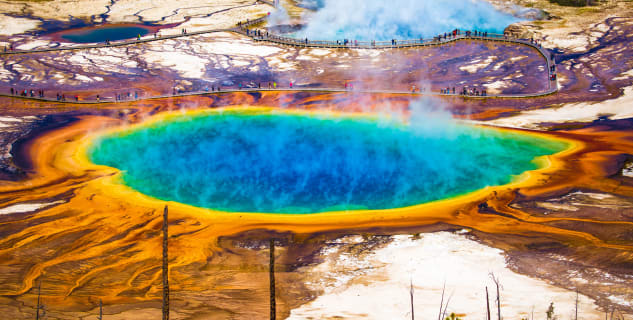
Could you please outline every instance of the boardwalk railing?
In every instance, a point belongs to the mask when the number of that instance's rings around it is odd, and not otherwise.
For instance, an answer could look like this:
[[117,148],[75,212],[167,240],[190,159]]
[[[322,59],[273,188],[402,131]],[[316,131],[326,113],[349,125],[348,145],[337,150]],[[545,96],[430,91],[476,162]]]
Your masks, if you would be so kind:
[[457,34],[452,33],[427,39],[422,38],[413,40],[371,41],[342,40],[335,41],[300,39],[272,34],[261,30],[251,30],[246,27],[257,23],[251,23],[247,25],[242,25],[235,31],[248,35],[256,41],[261,41],[297,47],[312,48],[356,49],[387,49],[436,46],[464,40],[491,41],[510,43],[524,45],[534,48],[543,56],[546,61],[548,73],[548,90],[545,94],[550,94],[558,91],[557,81],[551,77],[553,66],[555,71],[555,63],[550,52],[534,41],[529,39],[523,39],[513,38],[503,34],[487,33],[484,35],[469,33],[461,31]]
[[530,94],[507,94],[479,96],[456,94],[447,94],[429,91],[422,92],[418,91],[414,92],[401,90],[380,90],[376,89],[370,90],[350,90],[339,88],[322,88],[294,87],[292,88],[277,88],[273,89],[263,88],[251,88],[237,89],[233,88],[229,89],[209,91],[209,90],[181,92],[183,93],[161,95],[140,97],[139,98],[117,99],[114,97],[103,97],[99,100],[83,99],[75,100],[74,97],[63,100],[58,100],[51,97],[44,97],[16,95],[12,95],[0,93],[0,97],[7,97],[46,102],[52,102],[68,104],[100,104],[129,103],[139,101],[194,96],[199,96],[240,92],[244,93],[255,92],[310,92],[333,93],[366,94],[386,94],[399,95],[422,96],[449,97],[456,97],[478,99],[501,98],[528,98],[544,96],[553,92],[542,92]]

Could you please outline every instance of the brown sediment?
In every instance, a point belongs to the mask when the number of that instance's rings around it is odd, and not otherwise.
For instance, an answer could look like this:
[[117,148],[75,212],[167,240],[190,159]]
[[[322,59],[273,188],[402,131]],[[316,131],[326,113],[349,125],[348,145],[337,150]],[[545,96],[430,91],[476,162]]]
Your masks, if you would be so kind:
[[[257,247],[242,247],[220,240],[235,237],[248,240],[273,234],[292,239],[293,246],[279,248],[282,264],[278,279],[280,287],[289,288],[289,292],[280,293],[279,314],[283,315],[312,296],[300,282],[301,275],[292,272],[292,257],[300,257],[309,263],[310,255],[319,244],[323,235],[369,232],[382,233],[462,227],[473,230],[477,237],[507,251],[521,253],[545,246],[583,256],[588,248],[600,255],[599,267],[608,256],[621,265],[632,264],[633,243],[594,231],[596,226],[607,226],[626,231],[633,229],[633,221],[614,217],[560,215],[547,217],[512,205],[559,196],[576,189],[596,190],[625,197],[633,197],[633,187],[609,178],[619,169],[612,166],[614,159],[633,150],[633,133],[626,130],[604,130],[590,127],[573,131],[539,132],[520,130],[526,134],[536,134],[551,139],[564,139],[574,145],[569,150],[541,159],[549,163],[541,169],[526,173],[523,179],[508,185],[488,188],[455,198],[400,209],[327,213],[310,215],[226,213],[169,202],[170,214],[170,281],[174,313],[189,314],[204,310],[216,314],[230,314],[236,318],[260,318],[268,312],[267,252]],[[4,308],[17,308],[21,304],[33,306],[33,287],[38,280],[43,280],[43,296],[59,313],[89,312],[101,298],[106,305],[155,308],[160,313],[161,210],[166,203],[141,194],[119,183],[119,170],[87,163],[83,148],[94,133],[142,121],[150,115],[167,111],[208,106],[249,105],[288,105],[294,108],[312,109],[323,108],[335,111],[376,111],[366,105],[383,103],[390,108],[406,110],[410,97],[384,95],[355,97],[341,106],[337,103],[350,97],[344,94],[289,94],[281,92],[269,92],[258,95],[243,93],[206,97],[182,98],[137,102],[122,110],[117,105],[105,106],[91,114],[75,115],[79,121],[52,131],[44,132],[29,143],[28,156],[34,163],[27,180],[0,183],[0,200],[4,207],[23,202],[50,201],[70,192],[67,202],[13,219],[0,219],[0,295],[10,300]]]

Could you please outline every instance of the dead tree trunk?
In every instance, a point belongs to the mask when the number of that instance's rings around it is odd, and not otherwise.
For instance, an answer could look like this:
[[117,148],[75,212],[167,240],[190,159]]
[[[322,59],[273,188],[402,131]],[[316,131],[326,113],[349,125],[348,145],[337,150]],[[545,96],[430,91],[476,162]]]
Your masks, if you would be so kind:
[[494,273],[491,272],[490,275],[492,279],[496,286],[496,290],[497,296],[496,300],[498,316],[498,320],[501,320],[500,303],[500,286],[499,279],[495,277]]
[[443,306],[445,290],[445,281],[444,283],[442,293],[440,307],[438,316],[438,320],[442,320],[441,318],[442,316]]
[[270,239],[269,260],[269,278],[270,284],[269,282],[270,292],[270,320],[276,320],[276,315],[275,280],[274,268],[275,262],[275,255],[274,251],[275,247],[274,239]]
[[576,293],[575,306],[575,320],[578,320],[578,308],[579,296],[578,289],[576,289]]
[[412,281],[411,279],[410,286],[410,291],[411,309],[411,319],[414,320],[415,320],[414,311],[414,304],[413,299],[414,293],[414,289],[412,285]]
[[162,269],[163,291],[163,301],[162,311],[163,315],[162,320],[169,320],[169,293],[168,270],[168,208],[166,205],[164,209],[163,222],[163,241],[162,264]]
[[447,309],[450,303],[451,298],[452,300],[453,291],[450,296],[448,298],[443,311],[442,314],[441,318],[444,319],[446,318],[447,314]]
[[496,286],[497,294],[497,302],[498,316],[498,320],[501,320],[500,303],[500,298],[499,285],[497,282]]
[[489,296],[487,286],[486,287],[486,299],[487,315],[487,320],[491,320],[490,310],[489,301]]
[[36,320],[39,320],[40,316],[40,312],[41,306],[40,302],[41,292],[41,281],[40,279],[38,286],[38,292],[36,310]]

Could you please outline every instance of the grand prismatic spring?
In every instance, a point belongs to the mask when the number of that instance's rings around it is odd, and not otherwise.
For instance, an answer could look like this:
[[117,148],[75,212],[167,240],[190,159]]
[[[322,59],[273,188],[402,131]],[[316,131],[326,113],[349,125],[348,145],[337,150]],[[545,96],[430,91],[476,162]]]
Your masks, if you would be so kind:
[[0,5],[0,319],[633,319],[633,62],[633,7],[629,1],[523,0],[424,1],[294,0],[245,2],[232,0],[156,1],[9,1]]
[[[374,118],[298,114],[270,113],[256,110],[248,113],[221,112],[190,117],[184,116],[108,137],[95,144],[91,153],[92,162],[122,169],[124,183],[144,193],[161,199],[181,202],[201,207],[238,212],[306,213],[360,209],[385,209],[409,206],[458,195],[493,185],[502,185],[511,181],[511,177],[536,168],[533,158],[563,150],[565,144],[512,134],[499,134],[490,129],[472,128],[447,122],[430,128],[424,123],[402,123]],[[473,156],[464,159],[464,153]]]

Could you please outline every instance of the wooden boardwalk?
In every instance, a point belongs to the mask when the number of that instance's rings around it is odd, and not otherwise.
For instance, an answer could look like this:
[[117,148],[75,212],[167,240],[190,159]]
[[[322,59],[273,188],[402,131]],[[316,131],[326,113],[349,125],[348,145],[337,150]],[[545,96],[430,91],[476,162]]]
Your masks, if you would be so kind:
[[[136,45],[151,42],[219,32],[234,32],[249,36],[255,41],[302,48],[357,49],[376,49],[381,50],[437,46],[444,45],[460,41],[491,41],[528,46],[536,50],[546,61],[548,77],[548,87],[546,91],[530,94],[492,95],[484,96],[466,96],[455,94],[414,93],[405,91],[375,90],[351,91],[362,93],[415,94],[422,95],[459,96],[471,98],[527,98],[548,95],[558,91],[557,80],[551,80],[551,74],[550,70],[555,69],[555,62],[548,50],[529,40],[512,38],[501,34],[486,33],[486,36],[468,34],[464,31],[460,31],[457,35],[450,34],[446,37],[441,36],[430,39],[400,40],[384,41],[328,41],[290,38],[268,33],[264,30],[250,29],[267,21],[268,15],[260,18],[239,23],[236,27],[224,29],[213,29],[179,34],[158,36],[154,35],[132,40],[114,41],[109,44],[99,43],[84,45],[78,45],[38,48],[27,50],[16,50],[1,52],[0,55],[15,55],[61,51],[79,50]],[[180,94],[156,96],[133,100],[114,101],[113,99],[102,99],[98,101],[64,101],[68,103],[79,103],[88,104],[128,102],[133,101],[174,97],[236,92],[271,91],[304,91],[327,92],[345,92],[349,90],[334,88],[288,88],[283,89],[236,89],[210,92],[206,91],[189,92]],[[13,96],[14,97],[44,101],[61,102],[55,99],[34,97]],[[259,1],[272,6],[272,1]],[[0,94],[0,96],[12,96],[5,94]]]
[[107,104],[128,104],[133,102],[142,101],[183,97],[194,96],[202,96],[241,92],[243,93],[266,92],[304,92],[327,93],[347,93],[351,95],[358,94],[385,94],[398,95],[421,96],[446,97],[460,97],[465,99],[518,98],[525,98],[538,97],[552,94],[552,92],[545,92],[529,94],[494,95],[480,96],[453,94],[443,94],[435,92],[417,92],[398,90],[348,90],[341,88],[316,88],[294,87],[292,88],[278,88],[274,89],[262,88],[254,88],[234,89],[214,91],[194,91],[181,93],[170,95],[160,95],[144,97],[117,100],[113,97],[105,97],[99,100],[81,100],[75,101],[74,98],[68,98],[64,101],[60,101],[54,98],[45,97],[43,98],[35,96],[35,97],[15,95],[0,93],[0,97],[7,97],[19,99],[37,101],[70,104],[102,105]]

